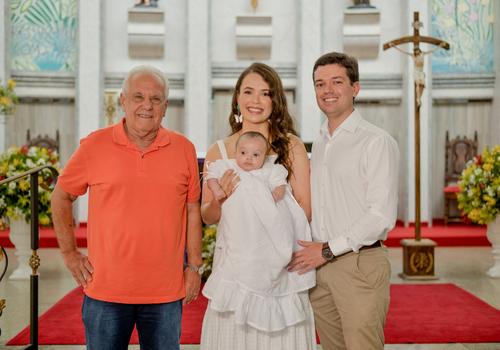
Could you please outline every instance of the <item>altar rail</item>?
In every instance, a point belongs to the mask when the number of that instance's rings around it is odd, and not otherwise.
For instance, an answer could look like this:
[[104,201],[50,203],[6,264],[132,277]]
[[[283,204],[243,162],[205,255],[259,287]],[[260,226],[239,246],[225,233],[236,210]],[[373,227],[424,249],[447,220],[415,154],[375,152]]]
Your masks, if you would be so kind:
[[39,184],[38,177],[38,173],[46,168],[50,170],[53,176],[52,181],[57,181],[58,172],[54,167],[47,165],[30,169],[27,171],[0,181],[0,186],[25,177],[30,176],[30,187],[32,191],[30,207],[31,213],[31,244],[32,254],[29,260],[29,264],[32,269],[32,272],[30,278],[30,344],[24,349],[38,349],[38,313],[39,305],[38,270],[40,263],[40,259],[37,253],[39,246],[38,197],[38,188]]

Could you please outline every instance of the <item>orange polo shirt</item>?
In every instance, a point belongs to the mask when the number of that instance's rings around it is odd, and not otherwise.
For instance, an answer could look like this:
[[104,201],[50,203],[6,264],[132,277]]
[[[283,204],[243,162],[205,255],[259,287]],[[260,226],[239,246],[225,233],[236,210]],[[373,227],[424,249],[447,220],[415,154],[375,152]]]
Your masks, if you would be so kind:
[[76,196],[89,192],[89,202],[87,232],[88,258],[94,269],[92,282],[84,289],[89,297],[104,301],[133,304],[170,302],[184,298],[183,263],[186,237],[187,215],[187,202],[199,201],[200,192],[196,152],[192,143],[183,136],[161,127],[157,137],[147,150],[141,152],[125,135],[123,120],[116,125],[96,131],[80,141],[80,146],[72,156],[58,180],[58,185],[66,192]]

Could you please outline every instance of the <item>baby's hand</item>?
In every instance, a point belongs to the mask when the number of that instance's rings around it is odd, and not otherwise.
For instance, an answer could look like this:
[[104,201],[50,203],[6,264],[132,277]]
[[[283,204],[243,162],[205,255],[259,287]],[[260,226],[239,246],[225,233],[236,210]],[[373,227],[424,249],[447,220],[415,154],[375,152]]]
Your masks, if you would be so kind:
[[286,185],[282,185],[277,187],[272,191],[272,195],[275,201],[276,202],[277,202],[282,199],[283,199],[285,193],[286,187]]

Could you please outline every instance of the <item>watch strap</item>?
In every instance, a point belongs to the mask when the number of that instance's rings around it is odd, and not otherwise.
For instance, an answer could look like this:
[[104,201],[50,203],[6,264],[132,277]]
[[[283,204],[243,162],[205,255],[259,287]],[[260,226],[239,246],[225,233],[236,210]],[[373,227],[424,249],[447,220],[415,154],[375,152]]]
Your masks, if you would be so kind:
[[189,268],[190,270],[199,274],[200,275],[204,274],[203,273],[203,265],[196,265],[191,263],[187,263],[189,264],[186,264],[185,268]]

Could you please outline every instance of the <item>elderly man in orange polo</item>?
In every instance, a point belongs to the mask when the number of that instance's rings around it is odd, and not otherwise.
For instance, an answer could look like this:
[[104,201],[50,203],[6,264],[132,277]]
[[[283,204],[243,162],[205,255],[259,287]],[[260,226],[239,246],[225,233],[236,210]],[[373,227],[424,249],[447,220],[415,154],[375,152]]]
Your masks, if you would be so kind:
[[[84,287],[85,296],[82,311],[88,349],[127,349],[133,327],[137,327],[141,348],[154,349],[179,349],[182,304],[191,302],[198,294],[200,285],[201,247],[201,227],[199,201],[200,193],[196,153],[193,144],[183,136],[160,126],[168,105],[168,81],[159,70],[148,66],[140,66],[130,71],[124,82],[120,99],[126,116],[117,124],[94,132],[84,138],[62,172],[52,196],[53,220],[60,248],[66,265],[77,282]],[[88,226],[88,257],[76,248],[72,214],[73,201],[89,191]],[[184,256],[187,248],[187,262]]]

